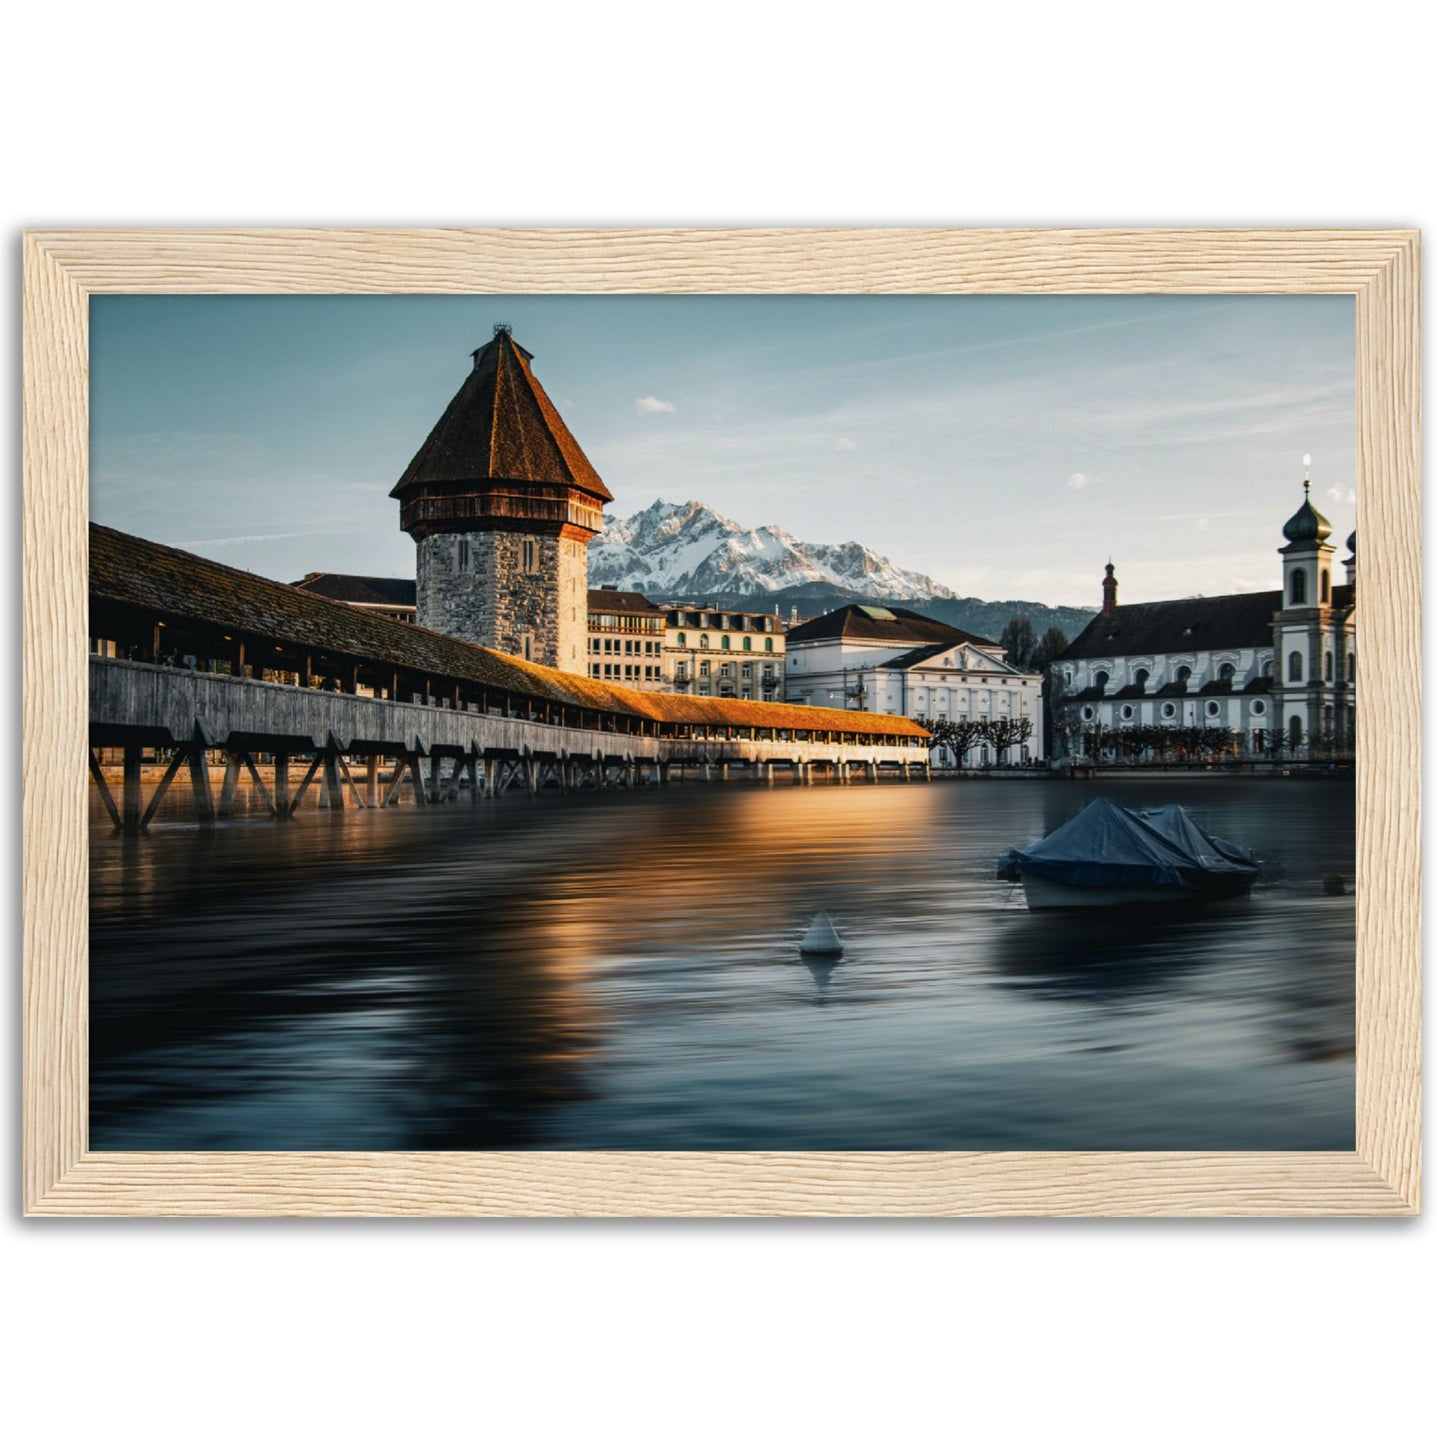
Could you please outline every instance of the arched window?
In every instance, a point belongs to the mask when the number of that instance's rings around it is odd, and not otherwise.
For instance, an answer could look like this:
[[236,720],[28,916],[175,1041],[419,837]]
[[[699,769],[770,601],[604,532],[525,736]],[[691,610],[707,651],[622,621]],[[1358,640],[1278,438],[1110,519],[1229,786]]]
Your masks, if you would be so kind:
[[1218,669],[1218,680],[1232,685],[1236,670],[1234,664],[1227,662],[1223,662]]
[[1306,589],[1306,573],[1301,569],[1294,569],[1290,577],[1290,605],[1304,605]]
[[1330,600],[1331,595],[1330,576],[1328,569],[1324,569],[1321,573],[1320,588],[1320,603],[1327,604]]
[[1109,674],[1107,670],[1101,669],[1094,673],[1094,686],[1102,690],[1106,687],[1109,679]]
[[702,648],[707,648],[709,645],[709,637],[705,632],[699,635],[698,646]]
[[1261,676],[1268,678],[1273,678],[1275,662],[1273,656],[1266,656],[1261,663]]
[[1289,653],[1288,664],[1288,680],[1294,682],[1301,681],[1303,676],[1303,658],[1301,652],[1296,651]]
[[764,638],[764,650],[767,652],[773,652],[773,640],[771,636]]
[[1323,710],[1323,728],[1326,735],[1332,735],[1334,731],[1334,709],[1332,705],[1326,705]]
[[1143,667],[1136,669],[1133,679],[1134,685],[1141,687],[1147,685],[1149,678],[1149,670]]
[[1332,653],[1327,651],[1324,657],[1324,680],[1331,683],[1334,679],[1334,670],[1333,657]]
[[1302,739],[1303,731],[1301,719],[1297,715],[1290,717],[1288,725],[1288,732],[1289,746],[1293,748],[1298,747]]
[[742,640],[742,646],[744,651],[751,651],[751,636],[744,636]]
[[1176,670],[1174,679],[1176,683],[1187,683],[1191,675],[1191,669],[1186,665],[1180,665]]
[[1346,678],[1349,683],[1355,683],[1355,653],[1348,653],[1346,660]]
[[721,639],[721,645],[724,650],[729,650],[731,645],[730,640],[730,636],[724,634]]
[[686,637],[684,633],[679,632],[677,635],[677,646],[681,648],[686,646]]

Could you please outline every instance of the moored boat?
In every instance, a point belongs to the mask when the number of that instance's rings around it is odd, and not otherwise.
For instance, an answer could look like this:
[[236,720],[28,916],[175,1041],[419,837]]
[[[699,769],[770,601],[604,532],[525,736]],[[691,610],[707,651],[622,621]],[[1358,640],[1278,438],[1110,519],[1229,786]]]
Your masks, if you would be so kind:
[[1261,870],[1249,854],[1232,843],[1206,834],[1178,804],[1143,810],[1128,809],[1104,799],[1098,799],[1037,844],[1009,850],[999,861],[999,877],[1022,882],[1029,909],[1162,906],[1186,906],[1248,895]]

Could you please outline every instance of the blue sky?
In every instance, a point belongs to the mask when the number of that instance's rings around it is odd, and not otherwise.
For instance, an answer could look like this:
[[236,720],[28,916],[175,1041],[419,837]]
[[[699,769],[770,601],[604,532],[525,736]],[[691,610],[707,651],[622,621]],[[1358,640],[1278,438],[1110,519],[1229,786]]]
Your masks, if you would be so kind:
[[859,541],[966,594],[1094,606],[1105,559],[1117,563],[1122,601],[1267,588],[1278,581],[1279,528],[1300,502],[1301,454],[1311,453],[1314,497],[1342,542],[1355,525],[1354,310],[1351,297],[491,297],[95,297],[91,301],[91,507],[94,520],[287,581],[314,569],[412,576],[413,554],[387,493],[467,373],[470,352],[503,320],[535,358],[532,367],[617,499],[608,512],[626,515],[657,500],[702,500],[746,525],[777,524],[811,542]]

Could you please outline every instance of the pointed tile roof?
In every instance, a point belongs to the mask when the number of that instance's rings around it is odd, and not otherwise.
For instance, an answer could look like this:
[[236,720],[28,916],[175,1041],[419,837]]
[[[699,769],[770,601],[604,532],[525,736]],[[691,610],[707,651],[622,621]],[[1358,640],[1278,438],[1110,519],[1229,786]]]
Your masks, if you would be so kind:
[[514,341],[509,331],[499,330],[491,342],[474,353],[474,367],[389,495],[398,499],[411,486],[492,480],[573,486],[606,503],[613,498],[530,369],[531,354]]

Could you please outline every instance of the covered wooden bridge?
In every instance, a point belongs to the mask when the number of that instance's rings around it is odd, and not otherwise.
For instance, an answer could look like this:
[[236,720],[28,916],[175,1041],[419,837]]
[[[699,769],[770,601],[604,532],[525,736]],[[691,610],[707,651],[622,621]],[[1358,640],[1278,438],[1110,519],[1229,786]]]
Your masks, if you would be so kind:
[[[116,827],[143,829],[176,779],[185,776],[199,819],[226,815],[244,775],[274,817],[292,817],[315,783],[322,803],[333,808],[494,796],[511,788],[565,790],[666,781],[683,773],[714,781],[740,775],[772,780],[778,771],[807,784],[817,771],[834,780],[928,777],[928,734],[907,718],[799,706],[640,692],[536,665],[412,625],[366,612],[108,528],[90,528],[90,767]],[[168,758],[167,769],[146,800],[142,787],[142,760],[148,748]],[[124,777],[119,800],[108,784],[97,749],[121,749]],[[218,796],[211,782],[210,759],[226,759]]]

